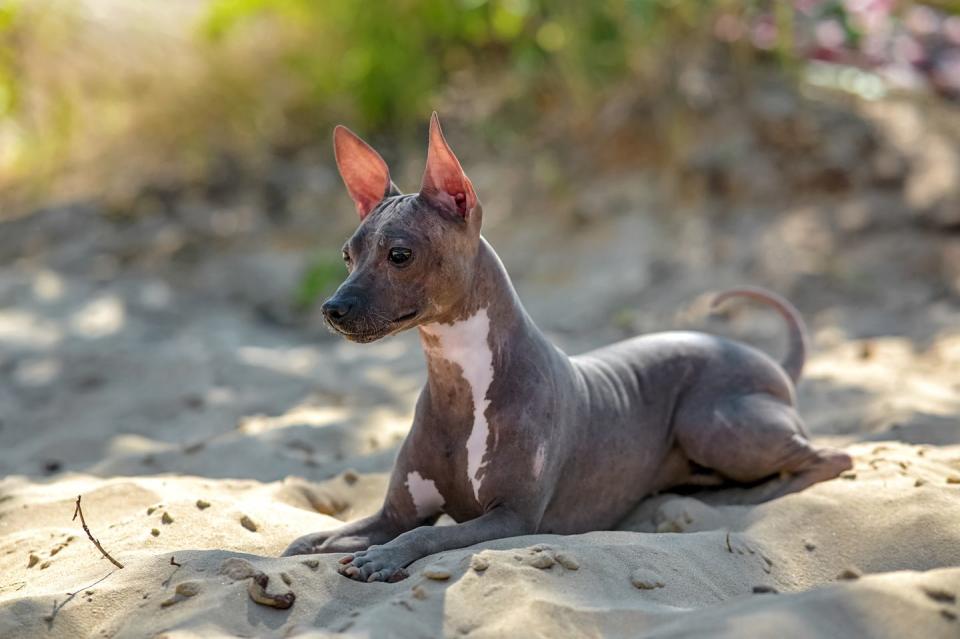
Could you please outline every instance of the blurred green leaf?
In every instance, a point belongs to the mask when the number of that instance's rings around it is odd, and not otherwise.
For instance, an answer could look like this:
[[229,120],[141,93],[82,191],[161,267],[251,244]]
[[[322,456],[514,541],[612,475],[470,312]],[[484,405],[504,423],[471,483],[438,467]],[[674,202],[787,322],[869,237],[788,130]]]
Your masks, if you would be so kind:
[[334,292],[336,288],[345,275],[344,266],[339,254],[327,253],[317,256],[304,273],[301,279],[295,297],[295,305],[302,309],[307,309],[319,300],[327,297]]

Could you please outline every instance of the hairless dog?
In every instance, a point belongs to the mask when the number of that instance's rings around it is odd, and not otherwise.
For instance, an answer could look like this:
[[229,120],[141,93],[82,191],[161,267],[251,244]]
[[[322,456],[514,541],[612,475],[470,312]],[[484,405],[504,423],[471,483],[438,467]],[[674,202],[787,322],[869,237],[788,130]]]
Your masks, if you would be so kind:
[[[526,313],[498,256],[481,235],[482,209],[474,188],[445,140],[435,113],[431,119],[427,164],[418,194],[400,194],[382,157],[347,128],[337,127],[333,136],[338,167],[362,222],[342,250],[349,276],[321,309],[332,329],[352,341],[366,343],[417,326],[427,361],[428,378],[416,405],[413,425],[399,452],[383,506],[376,514],[335,529],[300,537],[283,554],[349,553],[340,560],[339,573],[362,582],[403,579],[405,566],[428,555],[489,540],[534,533],[571,534],[612,527],[646,496],[673,486],[721,481],[754,482],[779,474],[783,479],[766,498],[774,498],[835,477],[853,465],[848,454],[811,445],[795,407],[794,386],[804,364],[806,338],[801,318],[789,302],[761,289],[745,288],[723,292],[714,302],[741,295],[769,305],[784,317],[790,332],[789,353],[781,364],[748,345],[697,332],[665,332],[633,338],[571,358],[548,341]],[[457,522],[454,526],[433,526],[443,512]]]

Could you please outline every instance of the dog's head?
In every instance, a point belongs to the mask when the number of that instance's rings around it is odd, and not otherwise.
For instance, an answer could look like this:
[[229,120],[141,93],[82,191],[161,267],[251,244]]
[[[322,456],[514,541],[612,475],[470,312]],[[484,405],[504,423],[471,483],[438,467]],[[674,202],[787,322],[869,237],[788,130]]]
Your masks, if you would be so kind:
[[334,145],[338,168],[361,219],[359,227],[343,248],[343,256],[349,275],[322,307],[327,322],[335,331],[356,342],[370,342],[417,325],[444,320],[464,297],[472,282],[480,239],[481,207],[472,185],[443,136],[436,113],[431,117],[427,163],[419,193],[403,195],[391,180],[387,165],[378,153],[347,128],[339,125],[334,132]]

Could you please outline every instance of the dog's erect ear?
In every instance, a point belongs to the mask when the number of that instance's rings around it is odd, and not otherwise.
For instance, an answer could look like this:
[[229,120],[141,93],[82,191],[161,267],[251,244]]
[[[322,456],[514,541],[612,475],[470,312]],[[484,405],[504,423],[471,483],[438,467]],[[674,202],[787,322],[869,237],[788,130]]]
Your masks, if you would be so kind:
[[421,185],[420,195],[437,207],[449,210],[467,218],[472,210],[477,206],[477,197],[470,181],[464,173],[461,165],[444,138],[436,112],[431,116],[427,162]]
[[361,218],[365,218],[386,196],[398,191],[391,181],[388,168],[382,157],[371,147],[346,127],[339,125],[334,129],[334,149],[338,169]]

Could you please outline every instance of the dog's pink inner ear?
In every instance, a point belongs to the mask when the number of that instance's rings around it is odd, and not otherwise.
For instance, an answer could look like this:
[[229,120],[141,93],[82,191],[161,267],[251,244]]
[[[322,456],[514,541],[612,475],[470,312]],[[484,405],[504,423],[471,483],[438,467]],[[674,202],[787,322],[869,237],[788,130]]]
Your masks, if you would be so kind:
[[382,157],[372,148],[346,127],[337,125],[334,132],[334,148],[337,165],[341,176],[362,220],[384,199],[390,190],[391,184],[388,167]]
[[457,212],[466,219],[477,204],[477,197],[470,181],[465,174],[459,162],[444,138],[436,112],[431,117],[427,162],[419,194],[436,206]]

